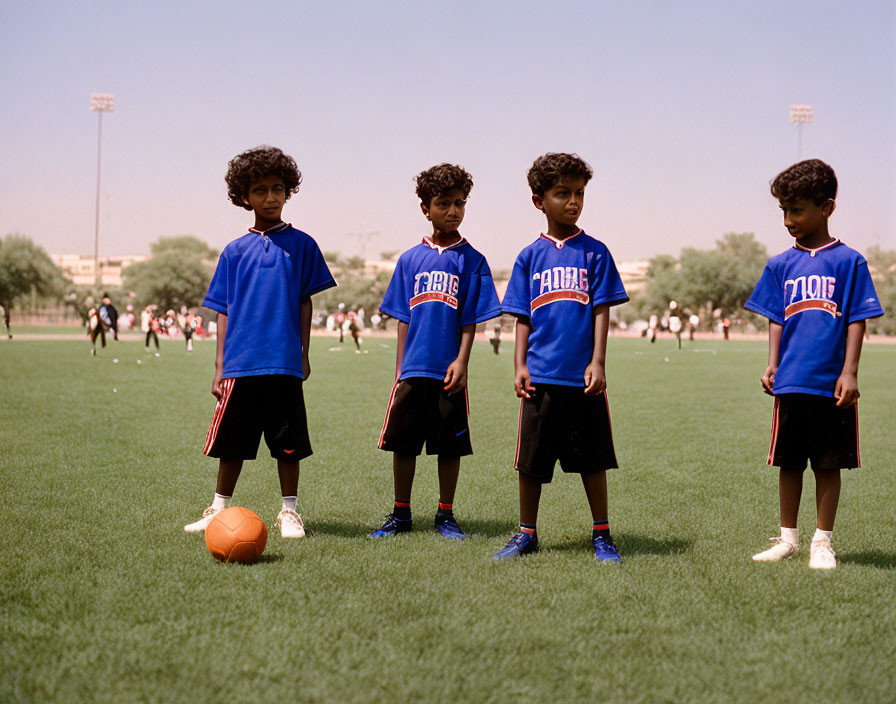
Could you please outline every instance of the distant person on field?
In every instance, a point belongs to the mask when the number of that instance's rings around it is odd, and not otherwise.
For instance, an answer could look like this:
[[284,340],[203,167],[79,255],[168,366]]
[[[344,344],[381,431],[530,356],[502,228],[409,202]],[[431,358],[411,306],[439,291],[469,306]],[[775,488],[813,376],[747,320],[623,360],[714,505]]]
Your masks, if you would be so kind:
[[8,337],[8,339],[13,339],[10,326],[10,312],[9,307],[5,306],[0,306],[0,310],[2,313]]
[[841,487],[841,469],[860,467],[857,402],[859,395],[857,380],[858,366],[867,319],[884,315],[864,257],[829,234],[828,222],[835,209],[837,182],[833,169],[818,159],[799,162],[779,174],[771,184],[771,193],[779,202],[786,228],[795,241],[791,248],[769,260],[755,289],[744,307],[769,319],[769,358],[760,382],[765,392],[775,397],[771,444],[767,464],[779,467],[780,536],[771,539],[772,547],[753,556],[754,561],[777,561],[794,556],[799,550],[797,522],[804,471],[809,462],[816,477],[817,526],[810,545],[809,568],[830,569],[837,567],[831,540]]
[[699,317],[695,314],[690,314],[688,321],[688,332],[690,340],[694,340],[695,336],[695,332],[699,324]]
[[282,209],[291,195],[300,191],[301,175],[294,159],[273,146],[262,146],[239,154],[230,161],[226,179],[231,203],[254,213],[254,227],[224,248],[202,306],[218,312],[215,371],[211,392],[218,399],[204,448],[204,454],[220,459],[215,498],[199,520],[184,527],[187,532],[204,531],[215,515],[228,506],[245,460],[255,460],[262,434],[278,469],[282,500],[277,522],[283,538],[301,538],[306,534],[303,522],[296,510],[300,460],[312,455],[302,385],[310,375],[309,349],[312,312],[311,296],[336,285],[315,240],[281,220]]
[[110,298],[106,293],[102,300],[102,304],[99,309],[101,317],[106,327],[112,331],[114,340],[118,341],[119,323],[119,315],[117,310],[111,302]]
[[160,356],[159,339],[158,335],[161,327],[160,323],[151,306],[147,306],[141,315],[141,328],[145,333],[145,351],[150,352],[150,340],[153,339],[156,350],[155,355]]
[[105,333],[106,327],[101,315],[100,309],[93,305],[88,311],[86,324],[87,332],[92,344],[91,353],[94,357],[96,354],[96,341],[98,337],[101,339],[101,345],[104,349],[106,345],[106,337]]
[[349,331],[352,338],[356,346],[356,354],[361,354],[361,343],[359,323],[356,312],[350,311],[347,316]]
[[337,312],[334,317],[334,323],[339,335],[339,342],[344,343],[344,329],[346,318],[344,311],[345,303],[339,303]]
[[515,465],[519,477],[520,529],[493,558],[515,558],[539,550],[536,526],[542,486],[551,482],[557,460],[564,472],[580,474],[593,520],[591,537],[595,558],[602,562],[622,562],[609,530],[606,470],[617,466],[606,394],[605,357],[611,307],[629,300],[608,247],[585,233],[577,224],[584,205],[585,188],[593,173],[591,167],[575,154],[549,153],[536,159],[527,175],[534,205],[545,214],[548,230],[521,251],[516,260],[502,305],[503,312],[517,317],[515,340],[515,391],[521,402]]
[[411,495],[417,457],[426,445],[427,455],[437,454],[439,501],[433,526],[446,539],[462,539],[466,536],[453,515],[453,504],[462,456],[472,454],[468,414],[467,377],[476,324],[500,315],[500,305],[487,260],[458,233],[473,184],[470,174],[459,166],[442,163],[416,175],[416,191],[423,214],[432,225],[432,233],[399,257],[380,310],[398,320],[396,374],[379,442],[379,448],[393,453],[394,506],[383,525],[369,536],[377,539],[412,530]]
[[652,314],[649,318],[648,326],[649,332],[650,342],[655,343],[657,334],[658,318],[656,314]]
[[495,325],[490,335],[490,342],[493,348],[494,355],[498,355],[501,342],[501,325]]
[[177,319],[178,324],[184,336],[186,344],[186,352],[193,352],[193,340],[192,340],[194,332],[193,323],[193,316],[187,312],[183,312]]
[[722,325],[723,333],[724,340],[729,340],[729,331],[731,326],[731,322],[728,317],[724,317],[722,321]]

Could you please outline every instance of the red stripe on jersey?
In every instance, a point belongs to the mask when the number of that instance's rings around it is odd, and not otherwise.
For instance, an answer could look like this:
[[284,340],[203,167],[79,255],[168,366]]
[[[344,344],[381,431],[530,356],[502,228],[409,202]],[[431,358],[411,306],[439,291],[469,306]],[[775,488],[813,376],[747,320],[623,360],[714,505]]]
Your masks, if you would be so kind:
[[452,308],[457,309],[458,305],[458,301],[456,297],[440,292],[424,292],[411,298],[409,304],[411,309],[422,303],[431,302],[441,302],[447,304]]
[[842,315],[837,309],[837,304],[831,301],[822,299],[806,299],[788,305],[785,309],[785,321],[794,315],[809,310],[820,310],[828,313],[835,318]]
[[562,290],[548,292],[537,297],[531,302],[531,310],[534,312],[538,307],[561,300],[572,300],[582,304],[588,304],[590,300],[589,294],[581,291]]
[[387,409],[378,443],[378,448],[382,449],[384,440],[384,436],[392,408],[394,398],[399,380],[396,380],[393,385]]

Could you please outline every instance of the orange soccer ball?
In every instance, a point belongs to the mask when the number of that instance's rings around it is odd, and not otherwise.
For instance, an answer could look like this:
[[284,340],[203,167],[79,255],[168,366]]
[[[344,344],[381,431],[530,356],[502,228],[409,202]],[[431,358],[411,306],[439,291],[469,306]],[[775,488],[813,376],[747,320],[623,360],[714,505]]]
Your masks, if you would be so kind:
[[265,524],[257,514],[245,507],[233,506],[218,513],[206,528],[205,533],[206,546],[211,554],[217,559],[224,562],[236,562],[247,564],[255,563],[265,550],[267,538],[267,530]]

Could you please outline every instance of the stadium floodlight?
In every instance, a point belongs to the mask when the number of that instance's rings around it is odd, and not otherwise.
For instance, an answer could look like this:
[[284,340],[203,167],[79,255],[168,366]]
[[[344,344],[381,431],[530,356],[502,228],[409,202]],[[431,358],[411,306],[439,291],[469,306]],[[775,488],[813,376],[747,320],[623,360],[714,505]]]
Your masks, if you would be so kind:
[[802,128],[803,124],[810,124],[814,122],[814,110],[812,105],[799,105],[791,104],[789,111],[789,122],[797,126],[798,136],[798,161],[801,160]]
[[101,156],[102,122],[103,112],[114,110],[114,95],[106,93],[91,93],[89,104],[89,110],[98,112],[98,134],[97,167],[96,197],[95,210],[95,250],[94,254],[95,282],[98,288],[101,284],[101,279],[98,261],[99,219],[100,211]]

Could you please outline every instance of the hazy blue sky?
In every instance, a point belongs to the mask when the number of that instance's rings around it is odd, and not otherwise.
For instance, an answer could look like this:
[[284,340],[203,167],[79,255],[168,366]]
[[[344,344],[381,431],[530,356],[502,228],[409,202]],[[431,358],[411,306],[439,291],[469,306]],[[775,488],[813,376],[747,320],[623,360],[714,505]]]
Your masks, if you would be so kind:
[[359,251],[349,232],[379,230],[367,253],[411,247],[427,229],[414,195],[413,175],[436,162],[448,161],[465,165],[475,182],[462,230],[496,268],[509,267],[516,253],[542,230],[542,215],[531,206],[525,175],[534,158],[545,151],[576,151],[596,169],[580,225],[607,243],[618,260],[642,258],[688,246],[709,247],[726,231],[753,231],[774,252],[790,243],[767,183],[797,158],[797,135],[786,119],[790,103],[813,103],[817,121],[804,129],[803,158],[820,157],[833,165],[842,184],[832,231],[860,250],[877,243],[896,248],[896,2],[876,2],[378,2],[149,2],[141,3],[37,2],[0,8],[2,165],[0,169],[0,232],[27,233],[53,253],[93,251],[97,118],[86,107],[91,90],[116,94],[116,110],[104,118],[100,254],[144,253],[159,235],[194,233],[218,248],[245,232],[252,216],[228,203],[223,178],[229,157],[259,143],[275,144],[296,157],[306,180],[284,211],[284,218],[313,235],[324,250]]

